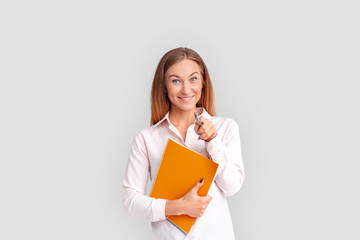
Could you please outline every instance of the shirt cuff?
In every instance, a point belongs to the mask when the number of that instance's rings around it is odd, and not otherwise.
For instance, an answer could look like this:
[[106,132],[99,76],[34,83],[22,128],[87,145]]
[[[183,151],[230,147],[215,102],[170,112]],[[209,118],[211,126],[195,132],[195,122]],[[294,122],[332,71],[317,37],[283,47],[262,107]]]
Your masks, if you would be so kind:
[[152,221],[161,221],[166,219],[165,213],[166,199],[155,199],[154,209],[154,211],[155,209]]

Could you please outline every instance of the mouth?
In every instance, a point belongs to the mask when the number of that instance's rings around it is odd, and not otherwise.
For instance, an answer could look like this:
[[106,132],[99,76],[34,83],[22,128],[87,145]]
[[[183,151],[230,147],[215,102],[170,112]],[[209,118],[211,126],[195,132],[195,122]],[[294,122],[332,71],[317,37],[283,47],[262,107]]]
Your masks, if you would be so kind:
[[179,99],[186,102],[190,101],[194,98],[194,94],[193,96],[183,97],[178,97]]

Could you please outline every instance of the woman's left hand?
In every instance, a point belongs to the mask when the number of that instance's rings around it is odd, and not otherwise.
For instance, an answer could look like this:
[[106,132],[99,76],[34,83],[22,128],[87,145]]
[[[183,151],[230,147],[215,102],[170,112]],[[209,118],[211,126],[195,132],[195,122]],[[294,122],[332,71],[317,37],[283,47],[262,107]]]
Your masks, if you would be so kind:
[[200,116],[201,127],[200,128],[198,124],[195,124],[195,128],[194,126],[195,132],[199,135],[199,139],[206,140],[204,141],[209,142],[218,135],[215,127],[213,123],[208,119],[204,118]]

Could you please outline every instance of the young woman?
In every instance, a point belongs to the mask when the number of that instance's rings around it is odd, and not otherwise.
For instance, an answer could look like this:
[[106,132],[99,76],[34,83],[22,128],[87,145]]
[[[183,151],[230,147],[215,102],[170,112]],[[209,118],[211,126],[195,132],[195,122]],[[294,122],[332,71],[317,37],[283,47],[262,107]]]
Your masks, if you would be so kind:
[[[240,188],[244,180],[244,170],[241,152],[239,131],[238,126],[234,120],[215,116],[213,90],[208,71],[202,58],[194,51],[188,48],[176,48],[166,53],[159,62],[154,77],[151,93],[151,126],[143,130],[136,135],[131,148],[122,188],[125,211],[130,215],[147,219],[151,222],[155,239],[189,239],[212,240],[235,239],[231,218],[226,198],[236,193]],[[198,197],[197,192],[202,185],[203,181],[196,184],[186,195],[179,199],[173,200],[149,198],[146,194],[148,179],[153,180],[156,174],[168,137],[209,158],[219,164],[218,172],[206,197]],[[166,220],[167,216],[184,214],[198,218],[187,236],[170,222]],[[195,123],[194,112],[200,116],[201,127]]]

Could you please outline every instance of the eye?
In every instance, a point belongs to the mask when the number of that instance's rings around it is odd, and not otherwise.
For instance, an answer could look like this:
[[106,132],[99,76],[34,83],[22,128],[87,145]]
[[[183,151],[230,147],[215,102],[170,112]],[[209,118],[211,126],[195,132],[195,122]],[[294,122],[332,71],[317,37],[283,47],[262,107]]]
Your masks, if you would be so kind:
[[197,77],[194,77],[189,80],[191,81],[196,81],[197,79]]
[[181,82],[177,79],[173,79],[172,82],[175,83],[179,83]]

